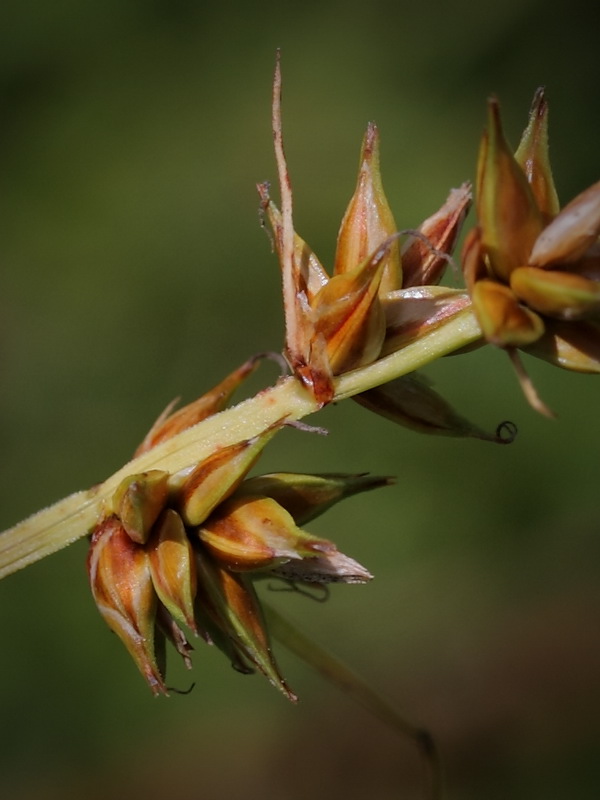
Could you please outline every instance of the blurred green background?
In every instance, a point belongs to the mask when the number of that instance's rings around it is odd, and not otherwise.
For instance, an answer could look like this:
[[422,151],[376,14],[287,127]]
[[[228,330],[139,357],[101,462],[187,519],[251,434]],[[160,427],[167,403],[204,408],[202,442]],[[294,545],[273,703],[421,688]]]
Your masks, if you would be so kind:
[[[201,3],[190,0],[4,0],[0,12],[1,168],[0,269],[0,529],[60,497],[102,480],[128,458],[160,410],[176,395],[189,402],[252,353],[282,346],[278,266],[258,222],[255,182],[275,178],[270,129],[270,86],[276,46],[283,50],[285,136],[294,189],[297,227],[326,263],[331,263],[339,221],[353,189],[361,136],[370,118],[381,126],[384,185],[400,227],[415,226],[440,205],[449,188],[472,176],[489,92],[500,96],[508,135],[516,145],[534,88],[545,83],[550,100],[552,157],[560,195],[565,202],[599,177],[600,88],[597,61],[599,24],[588,2],[414,2]],[[562,373],[540,362],[526,362],[544,398],[558,413],[558,422],[539,418],[525,405],[504,354],[487,350],[435,364],[428,373],[463,412],[490,429],[503,419],[514,419],[521,433],[512,447],[423,437],[395,427],[348,402],[315,418],[331,432],[327,439],[289,430],[268,447],[260,468],[315,471],[340,470],[397,475],[397,486],[348,501],[312,525],[370,568],[377,578],[367,587],[336,587],[324,606],[296,596],[273,598],[301,627],[343,657],[409,716],[434,732],[444,755],[449,800],[504,798],[597,798],[600,785],[600,691],[598,464],[600,386],[595,378]],[[237,675],[220,654],[198,643],[191,678],[172,660],[171,685],[196,687],[190,695],[154,700],[125,652],[99,617],[87,590],[84,541],[0,583],[0,794],[15,800],[66,798],[284,798],[422,798],[419,765],[413,749],[282,651],[279,661],[302,702],[293,708],[261,678]],[[266,385],[276,378],[268,364],[260,375]]]

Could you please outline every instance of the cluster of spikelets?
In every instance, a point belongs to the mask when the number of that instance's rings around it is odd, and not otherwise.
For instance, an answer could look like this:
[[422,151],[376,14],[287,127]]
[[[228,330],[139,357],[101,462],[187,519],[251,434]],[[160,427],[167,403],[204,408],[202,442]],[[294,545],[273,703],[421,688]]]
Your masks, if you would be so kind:
[[[489,102],[488,126],[481,143],[478,168],[476,205],[478,224],[467,237],[463,253],[463,270],[475,312],[486,340],[509,351],[515,361],[517,348],[569,370],[598,373],[600,369],[600,183],[595,183],[560,210],[548,154],[548,109],[543,90],[539,89],[534,96],[528,124],[514,155],[506,140],[501,125],[498,103],[493,99]],[[544,413],[549,413],[528,382],[521,380],[533,406]],[[516,361],[521,378],[525,378],[520,362]]]
[[[276,424],[260,435],[219,449],[192,469],[173,475],[158,469],[126,477],[115,492],[104,517],[93,531],[88,559],[88,569],[93,596],[107,624],[120,636],[154,693],[165,693],[165,640],[171,641],[189,668],[191,648],[182,627],[187,627],[197,636],[222,648],[236,668],[246,673],[256,668],[289,697],[294,697],[283,680],[274,660],[253,581],[266,577],[282,579],[290,583],[363,583],[372,577],[359,563],[339,552],[333,543],[299,528],[344,497],[389,483],[388,479],[363,475],[279,473],[246,478],[248,472],[281,424]],[[254,368],[255,361],[249,361],[201,398],[178,412],[161,416],[140,447],[136,455],[224,408],[233,391]]]
[[[265,622],[254,586],[255,581],[273,576],[292,584],[363,583],[372,577],[364,567],[338,551],[333,542],[311,535],[301,527],[341,498],[389,483],[390,479],[360,475],[310,475],[286,473],[246,477],[264,447],[286,423],[284,418],[255,437],[216,450],[196,467],[174,475],[158,469],[126,477],[114,494],[92,536],[88,564],[92,592],[102,616],[123,641],[154,693],[165,693],[165,641],[170,641],[189,667],[191,648],[183,628],[220,647],[240,671],[257,669],[288,696],[293,697],[274,661]],[[265,184],[259,187],[263,209],[270,222],[282,264],[287,327],[286,354],[290,367],[322,404],[332,399],[332,377],[366,364],[418,338],[462,311],[470,302],[465,291],[437,287],[471,200],[468,185],[452,191],[441,209],[410,234],[404,252],[400,253],[397,228],[381,185],[377,128],[370,124],[363,143],[357,187],[341,225],[333,278],[329,278],[317,259],[270,200]],[[361,402],[404,423],[424,430],[491,438],[455,414],[447,403],[423,381],[411,376],[365,393]],[[157,421],[135,455],[140,455],[164,440],[222,410],[257,361],[252,359],[197,401],[173,414],[169,408]],[[294,296],[285,295],[285,282],[292,278]],[[286,241],[293,246],[289,264]],[[300,339],[305,350],[296,349]]]
[[[284,155],[280,105],[280,73],[277,67],[273,99],[273,129],[281,195],[281,211],[271,201],[268,184],[258,185],[262,210],[271,227],[281,267],[286,328],[285,357],[292,372],[320,407],[335,398],[336,377],[399,351],[462,315],[475,313],[485,341],[509,351],[531,405],[547,413],[515,355],[519,348],[574,371],[600,372],[600,183],[594,185],[560,212],[549,165],[547,147],[547,110],[542,91],[535,95],[528,126],[514,156],[502,133],[497,102],[490,101],[489,125],[482,142],[477,179],[477,225],[465,241],[462,260],[467,290],[439,286],[472,199],[468,183],[452,191],[440,209],[415,230],[399,231],[383,190],[379,167],[379,138],[376,126],[369,124],[362,146],[357,184],[339,229],[333,275],[329,275],[293,225],[291,184]],[[166,692],[164,642],[170,641],[189,667],[191,649],[183,628],[220,647],[239,671],[259,670],[289,697],[294,697],[277,669],[254,583],[269,576],[292,584],[363,583],[372,577],[364,567],[338,551],[331,541],[311,535],[301,527],[343,497],[390,483],[389,479],[359,475],[310,475],[286,473],[247,477],[264,447],[286,423],[285,417],[252,438],[220,447],[195,467],[174,474],[158,469],[128,476],[118,487],[92,534],[88,565],[93,597],[110,627],[119,635],[155,693]],[[421,377],[412,372],[356,396],[369,409],[421,431],[507,442],[514,433],[508,426],[488,435],[457,414]],[[176,413],[169,408],[154,425],[136,456],[221,410],[257,362],[253,358],[200,399]]]
[[[280,211],[270,198],[268,184],[258,185],[262,207],[270,223],[281,266],[286,333],[285,354],[292,370],[322,405],[334,397],[334,376],[362,367],[417,340],[470,306],[467,292],[438,286],[471,203],[470,184],[451,191],[443,206],[416,230],[399,231],[383,189],[380,171],[378,130],[374,124],[369,125],[362,145],[357,184],[340,226],[332,276],[328,274],[313,251],[294,229],[291,185],[284,153],[280,109],[280,74],[277,68],[273,96],[273,127],[282,205]],[[407,238],[401,252],[400,239],[403,235]]]
[[[339,552],[333,543],[304,531],[301,527],[343,497],[390,483],[389,479],[365,475],[280,473],[247,478],[264,447],[285,424],[285,418],[255,437],[219,449],[192,469],[173,475],[158,469],[124,478],[92,535],[88,569],[94,598],[106,622],[119,635],[155,693],[165,692],[165,641],[170,641],[190,667],[190,646],[183,628],[220,647],[239,671],[258,670],[287,695],[293,698],[275,663],[254,582],[271,576],[293,584],[363,583],[372,577],[363,566]],[[375,360],[383,353],[398,349],[461,312],[470,302],[463,291],[437,287],[471,199],[468,185],[452,192],[442,208],[413,233],[401,256],[396,227],[380,181],[377,129],[370,124],[363,144],[357,187],[341,225],[335,275],[330,279],[308,246],[294,233],[294,264],[307,265],[306,298],[311,307],[300,322],[311,334],[303,370],[288,348],[287,359],[316,394],[320,403],[329,401],[333,376]],[[365,393],[360,402],[405,424],[425,430],[494,439],[465,421],[423,380],[410,376]],[[139,456],[162,441],[222,410],[258,361],[253,358],[192,404],[172,414],[170,408],[159,418],[134,455]],[[279,253],[283,260],[283,222],[264,185],[260,189],[263,207],[272,225]],[[318,347],[323,371],[319,379],[313,355]]]

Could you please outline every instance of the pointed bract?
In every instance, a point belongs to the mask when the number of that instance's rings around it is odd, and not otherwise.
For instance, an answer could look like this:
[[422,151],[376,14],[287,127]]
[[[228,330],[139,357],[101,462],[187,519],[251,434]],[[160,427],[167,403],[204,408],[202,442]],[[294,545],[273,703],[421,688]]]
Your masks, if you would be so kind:
[[[369,123],[362,145],[358,178],[355,192],[344,215],[339,232],[334,267],[334,275],[352,272],[368,258],[384,241],[397,232],[396,224],[383,189],[380,170],[379,147],[379,133],[375,123]],[[397,240],[394,240],[385,254],[384,271],[381,281],[381,293],[395,290],[402,287],[402,272],[400,252]]]
[[488,128],[481,163],[477,208],[482,235],[482,246],[493,272],[502,279],[507,280],[512,270],[527,263],[533,245],[543,226],[542,218],[529,184],[520,166],[516,161],[505,139],[501,126],[498,103],[493,99],[489,101]]
[[319,404],[324,405],[333,398],[331,371],[323,344],[315,334],[313,317],[306,283],[302,273],[302,266],[295,257],[295,233],[293,221],[293,200],[291,183],[284,151],[281,111],[281,80],[280,55],[278,51],[272,93],[272,127],[281,198],[281,219],[280,254],[285,325],[285,355],[293,372],[313,395]]
[[493,434],[487,433],[457,413],[445,399],[433,389],[429,381],[420,374],[413,372],[356,396],[357,402],[378,414],[399,424],[422,433],[475,438],[504,444],[508,441],[502,430]]
[[558,214],[560,207],[549,160],[548,139],[548,108],[543,87],[539,88],[534,95],[528,123],[515,154],[515,159],[522,169],[531,187],[532,192],[545,224],[549,222]]
[[236,496],[266,495],[273,498],[292,516],[297,525],[305,524],[321,514],[340,500],[358,493],[394,483],[394,479],[389,477],[372,476],[368,474],[357,475],[337,473],[311,474],[282,472],[262,475],[245,480],[236,492]]
[[169,405],[156,421],[133,456],[138,456],[151,449],[159,443],[166,440],[225,408],[234,392],[256,368],[259,362],[258,358],[252,358],[245,362],[211,390],[193,402],[175,412],[171,413],[175,401]]

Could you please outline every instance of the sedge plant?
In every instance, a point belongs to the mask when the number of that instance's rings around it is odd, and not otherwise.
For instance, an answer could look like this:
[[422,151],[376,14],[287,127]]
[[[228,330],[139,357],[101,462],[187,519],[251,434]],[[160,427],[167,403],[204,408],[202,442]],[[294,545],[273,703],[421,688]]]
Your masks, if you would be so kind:
[[497,100],[489,100],[487,128],[481,144],[475,188],[476,219],[459,256],[466,288],[440,286],[473,199],[470,183],[451,190],[441,207],[415,230],[399,229],[386,197],[380,173],[378,128],[369,123],[361,148],[357,184],[339,228],[334,264],[329,271],[294,228],[292,187],[284,151],[281,111],[281,73],[278,57],[273,88],[272,123],[280,196],[278,208],[266,183],[257,186],[261,211],[280,264],[285,325],[284,372],[276,384],[233,406],[232,395],[260,363],[262,356],[251,357],[198,399],[179,410],[167,407],[127,463],[102,483],[65,498],[0,534],[0,577],[4,577],[86,536],[90,539],[87,565],[92,596],[110,629],[117,633],[154,695],[167,694],[165,649],[168,642],[191,668],[190,634],[220,648],[239,672],[259,671],[292,702],[296,697],[277,665],[270,639],[277,638],[403,734],[413,737],[430,765],[430,797],[440,796],[439,770],[431,737],[399,716],[358,677],[260,601],[255,583],[273,576],[294,587],[327,587],[333,583],[362,584],[372,579],[367,568],[339,550],[333,541],[310,533],[311,520],[345,497],[391,484],[390,476],[286,472],[250,475],[263,450],[280,431],[329,404],[350,398],[392,421],[424,433],[472,437],[504,445],[514,439],[515,429],[509,422],[488,433],[463,417],[420,376],[419,369],[439,358],[476,347],[494,346],[505,350],[529,402],[540,413],[553,414],[532,385],[518,354],[522,350],[567,370],[600,373],[600,181],[560,209],[548,157],[547,105],[542,89],[535,94],[527,126],[515,153],[504,138]]

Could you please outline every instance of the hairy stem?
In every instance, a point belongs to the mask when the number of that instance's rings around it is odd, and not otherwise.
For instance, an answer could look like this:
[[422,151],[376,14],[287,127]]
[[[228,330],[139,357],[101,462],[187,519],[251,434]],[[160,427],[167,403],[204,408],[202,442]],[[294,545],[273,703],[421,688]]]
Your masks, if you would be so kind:
[[[296,421],[318,410],[319,405],[295,377],[281,380],[274,386],[181,432],[128,463],[101,484],[88,490],[78,492],[37,513],[0,534],[0,579],[72,543],[90,532],[102,516],[106,503],[125,476],[151,469],[160,469],[173,473],[190,468],[219,448],[255,436],[280,420]],[[480,338],[481,331],[470,309],[464,309],[448,322],[407,346],[367,366],[342,375],[335,379],[335,401],[342,400],[413,371],[441,357],[464,347]]]

